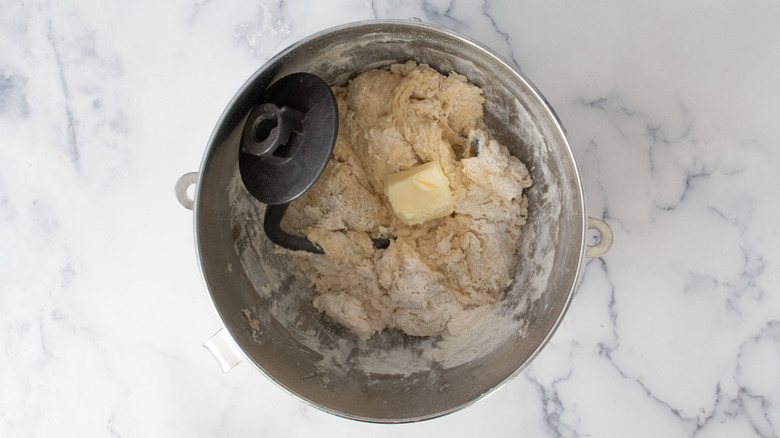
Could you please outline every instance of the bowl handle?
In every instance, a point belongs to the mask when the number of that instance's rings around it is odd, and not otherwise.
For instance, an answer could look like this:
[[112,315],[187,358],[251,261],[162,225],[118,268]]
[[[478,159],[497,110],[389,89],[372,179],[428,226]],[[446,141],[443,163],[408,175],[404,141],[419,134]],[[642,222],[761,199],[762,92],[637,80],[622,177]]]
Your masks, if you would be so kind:
[[232,338],[226,329],[221,329],[204,343],[203,345],[216,359],[222,369],[223,373],[228,371],[242,361],[246,359],[246,357]]
[[190,172],[181,176],[177,181],[175,185],[175,191],[177,199],[182,206],[190,210],[193,210],[194,204],[194,199],[190,197],[187,193],[189,187],[196,184],[198,179],[198,172]]
[[585,257],[591,258],[595,257],[599,257],[607,253],[611,247],[613,242],[613,234],[611,228],[604,221],[590,217],[589,216],[587,224],[587,230],[596,230],[600,235],[600,241],[594,245],[587,245],[585,252]]

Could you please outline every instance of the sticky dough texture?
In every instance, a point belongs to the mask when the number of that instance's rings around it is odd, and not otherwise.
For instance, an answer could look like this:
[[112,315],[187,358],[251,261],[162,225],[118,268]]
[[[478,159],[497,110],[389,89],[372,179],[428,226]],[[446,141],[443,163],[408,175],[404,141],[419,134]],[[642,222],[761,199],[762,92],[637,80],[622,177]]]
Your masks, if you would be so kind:
[[[483,100],[482,91],[456,72],[444,76],[428,66],[411,62],[361,73],[345,87],[334,87],[340,115],[339,135],[332,158],[316,185],[289,207],[283,226],[300,231],[323,248],[326,255],[295,253],[301,269],[315,289],[314,306],[365,340],[386,328],[396,328],[416,337],[448,333],[457,335],[488,317],[504,289],[510,284],[516,262],[515,250],[527,213],[527,200],[522,191],[532,183],[525,165],[480,130]],[[394,214],[383,191],[383,176],[434,160],[438,161],[449,181],[455,207],[453,215],[412,226],[405,225]],[[391,237],[388,249],[375,249],[370,238]]]

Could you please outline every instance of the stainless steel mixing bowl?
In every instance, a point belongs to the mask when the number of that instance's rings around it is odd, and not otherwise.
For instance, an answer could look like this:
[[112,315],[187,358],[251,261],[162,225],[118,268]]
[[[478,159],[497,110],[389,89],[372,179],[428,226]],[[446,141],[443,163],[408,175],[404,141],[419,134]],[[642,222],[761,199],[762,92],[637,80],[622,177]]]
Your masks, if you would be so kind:
[[[604,222],[586,216],[583,191],[575,159],[558,118],[535,87],[508,63],[478,43],[448,30],[416,21],[367,21],[336,27],[311,36],[286,49],[261,67],[237,93],[216,125],[198,173],[185,175],[176,186],[181,203],[194,209],[195,242],[205,284],[225,328],[220,342],[210,348],[222,356],[231,348],[291,394],[327,412],[354,419],[377,422],[404,422],[428,419],[449,413],[475,402],[517,375],[542,349],[560,323],[572,297],[584,257],[604,254],[611,244],[611,232]],[[241,195],[237,173],[237,153],[242,125],[254,100],[274,80],[298,71],[312,72],[334,85],[343,84],[361,71],[409,60],[426,63],[443,73],[458,72],[483,89],[486,98],[484,123],[488,132],[528,166],[535,184],[528,190],[529,214],[518,249],[518,268],[512,285],[505,291],[492,322],[461,338],[413,338],[389,329],[364,343],[314,309],[311,303],[313,290],[281,262],[284,256],[253,229],[254,222],[262,220],[262,210],[250,205],[252,200]],[[588,247],[585,242],[587,228],[595,228],[603,235],[600,244]],[[186,187],[196,183],[194,199],[187,199]]]

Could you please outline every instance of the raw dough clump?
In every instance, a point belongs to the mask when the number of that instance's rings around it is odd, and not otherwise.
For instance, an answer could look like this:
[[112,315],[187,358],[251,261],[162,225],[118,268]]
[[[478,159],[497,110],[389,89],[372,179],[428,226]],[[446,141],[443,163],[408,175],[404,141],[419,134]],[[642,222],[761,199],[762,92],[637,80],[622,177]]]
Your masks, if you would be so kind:
[[[488,316],[504,289],[512,282],[516,260],[515,250],[527,213],[527,200],[522,191],[532,183],[525,165],[480,130],[484,98],[480,89],[455,72],[445,76],[428,66],[411,62],[365,72],[350,81],[348,87],[335,87],[340,119],[339,132],[332,159],[314,187],[290,205],[283,226],[300,232],[323,248],[326,255],[295,253],[301,269],[314,285],[314,306],[354,332],[363,341],[386,328],[396,328],[415,336],[461,333]],[[448,179],[456,210],[451,215],[409,227],[396,218],[383,191],[383,177],[431,161],[438,161]],[[374,249],[371,238],[389,238],[391,243],[386,249]]]

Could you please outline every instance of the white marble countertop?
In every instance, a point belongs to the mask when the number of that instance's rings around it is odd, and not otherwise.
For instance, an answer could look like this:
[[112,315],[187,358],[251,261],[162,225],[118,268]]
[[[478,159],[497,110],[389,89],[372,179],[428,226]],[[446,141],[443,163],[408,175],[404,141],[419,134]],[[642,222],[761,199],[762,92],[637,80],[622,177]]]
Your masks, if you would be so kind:
[[[294,0],[34,1],[5,1],[0,19],[0,425],[2,437],[87,436],[164,437],[227,436],[463,436],[489,433],[494,436],[695,437],[780,436],[780,242],[778,204],[780,145],[776,105],[780,102],[779,3],[775,1],[535,2]],[[615,244],[606,256],[585,263],[579,288],[561,327],[537,359],[519,376],[487,398],[459,412],[422,423],[392,426],[355,422],[323,413],[286,394],[246,362],[224,375],[201,343],[221,327],[201,280],[193,243],[192,214],[177,203],[172,187],[180,175],[197,169],[213,126],[235,92],[254,71],[279,50],[321,29],[356,20],[413,17],[444,26],[476,39],[518,65],[547,98],[565,125],[580,166],[590,215],[603,218],[614,228]]]

